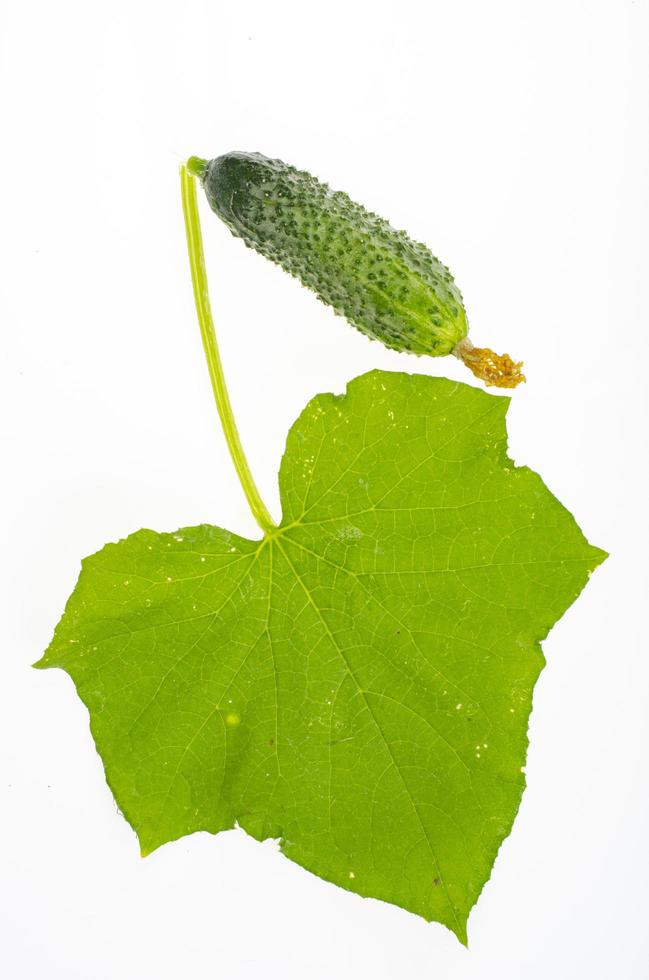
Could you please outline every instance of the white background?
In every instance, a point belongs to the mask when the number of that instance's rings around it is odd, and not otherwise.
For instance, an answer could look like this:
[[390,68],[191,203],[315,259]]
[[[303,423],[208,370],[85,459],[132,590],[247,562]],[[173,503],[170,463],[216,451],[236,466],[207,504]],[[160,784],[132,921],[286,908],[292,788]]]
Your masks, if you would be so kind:
[[[649,8],[646,0],[434,0],[430,2],[176,2],[5,0],[0,6],[0,224],[2,547],[0,740],[1,970],[8,979],[125,980],[188,978],[430,978],[479,980],[644,978],[647,967],[647,467],[649,148]],[[179,200],[178,166],[188,154],[214,156],[231,149],[258,150],[310,170],[424,240],[450,265],[465,296],[475,340],[525,359],[529,383],[515,393],[509,417],[512,456],[536,469],[610,558],[544,644],[548,663],[535,692],[527,791],[516,823],[469,922],[468,952],[443,927],[326,884],[240,832],[184,839],[141,861],[134,835],[115,809],[89,734],[87,715],[65,673],[33,671],[77,578],[80,558],[144,525],[162,531],[209,520],[245,534],[256,534],[218,428],[192,304]],[[421,360],[389,352],[352,330],[282,272],[248,250],[203,208],[208,267],[222,352],[244,443],[267,504],[277,515],[276,473],[287,428],[309,398],[375,366],[472,379],[455,359]]]

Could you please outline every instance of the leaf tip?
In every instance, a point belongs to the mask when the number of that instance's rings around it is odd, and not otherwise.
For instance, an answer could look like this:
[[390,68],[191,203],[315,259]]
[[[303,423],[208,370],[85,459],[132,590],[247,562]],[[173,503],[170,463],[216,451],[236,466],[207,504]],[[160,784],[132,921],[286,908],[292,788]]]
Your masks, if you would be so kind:
[[589,544],[589,560],[586,573],[589,580],[599,566],[603,564],[610,556],[609,552],[596,546]]
[[594,564],[593,565],[593,569],[597,567],[604,562],[610,557],[610,553],[607,551],[596,546],[592,546],[594,554],[593,555]]
[[160,842],[157,843],[152,840],[142,836],[136,831],[140,854],[140,858],[144,859],[151,855],[160,845]]
[[455,936],[464,948],[468,949],[468,940],[467,925],[468,919],[464,915],[458,916],[457,913],[453,924],[447,924],[449,929]]

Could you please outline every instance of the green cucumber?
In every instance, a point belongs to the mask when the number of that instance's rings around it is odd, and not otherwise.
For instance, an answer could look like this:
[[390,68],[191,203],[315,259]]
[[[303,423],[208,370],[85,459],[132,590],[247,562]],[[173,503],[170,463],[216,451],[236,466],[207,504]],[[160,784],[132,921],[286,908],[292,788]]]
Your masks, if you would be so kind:
[[187,164],[189,171],[200,179],[211,207],[237,237],[294,276],[363,333],[394,350],[440,357],[454,352],[490,384],[512,385],[512,377],[504,378],[501,364],[485,378],[483,359],[467,340],[468,325],[462,297],[448,269],[422,244],[412,241],[405,232],[395,230],[388,222],[351,200],[345,193],[333,191],[310,174],[257,153],[230,152],[208,162],[192,156]]

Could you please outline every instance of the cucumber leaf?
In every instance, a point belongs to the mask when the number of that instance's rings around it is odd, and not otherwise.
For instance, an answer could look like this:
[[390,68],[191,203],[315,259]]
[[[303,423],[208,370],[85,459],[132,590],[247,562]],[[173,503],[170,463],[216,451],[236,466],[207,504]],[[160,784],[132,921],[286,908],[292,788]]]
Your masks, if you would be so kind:
[[373,371],[351,382],[344,396],[320,395],[311,401],[290,431],[279,477],[283,514],[279,529],[252,541],[206,524],[167,535],[144,529],[88,558],[49,648],[37,666],[64,668],[90,712],[91,730],[116,802],[138,836],[143,854],[195,831],[219,832],[238,825],[259,840],[278,837],[283,854],[310,871],[359,895],[380,898],[443,924],[466,943],[466,922],[521,802],[533,686],[544,663],[540,642],[578,594],[605,553],[589,545],[573,519],[535,473],[507,459],[505,420],[509,399],[443,379]]

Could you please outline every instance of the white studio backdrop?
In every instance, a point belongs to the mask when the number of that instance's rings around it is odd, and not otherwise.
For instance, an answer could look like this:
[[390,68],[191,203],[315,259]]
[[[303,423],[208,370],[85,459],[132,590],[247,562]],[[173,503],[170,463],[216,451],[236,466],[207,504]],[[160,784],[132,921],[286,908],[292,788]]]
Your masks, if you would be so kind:
[[[5,0],[0,5],[0,249],[2,533],[0,739],[0,970],[8,979],[137,980],[144,978],[428,978],[451,980],[646,978],[647,783],[647,330],[649,111],[649,6],[646,0],[448,0],[385,2],[92,2]],[[240,832],[184,839],[140,860],[134,834],[117,813],[89,734],[87,714],[64,673],[32,671],[76,581],[81,557],[143,526],[165,530],[208,521],[248,535],[256,533],[219,430],[194,314],[179,200],[178,167],[190,153],[212,157],[231,149],[258,150],[310,170],[426,242],[450,266],[465,296],[474,340],[525,359],[529,383],[515,392],[509,416],[510,454],[540,472],[592,541],[612,554],[543,645],[548,663],[535,692],[525,794],[518,818],[470,920],[468,952],[443,927],[326,884]],[[418,359],[392,353],[355,332],[282,272],[248,250],[203,208],[208,270],[222,354],[243,441],[263,496],[277,515],[276,473],[288,427],[309,398],[376,366],[472,380],[455,359]]]

